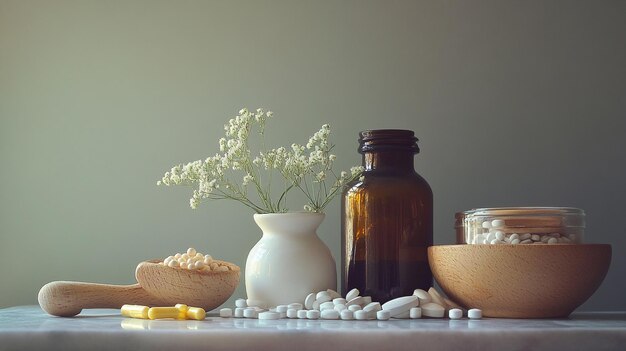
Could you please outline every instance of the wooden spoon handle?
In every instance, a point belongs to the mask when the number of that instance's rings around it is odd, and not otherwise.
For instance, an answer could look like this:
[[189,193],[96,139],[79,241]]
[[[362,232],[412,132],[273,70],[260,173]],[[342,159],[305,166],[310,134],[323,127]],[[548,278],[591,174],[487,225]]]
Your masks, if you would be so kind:
[[83,308],[120,308],[125,304],[137,304],[151,306],[162,306],[167,305],[166,301],[154,297],[150,295],[138,284],[124,286],[116,285],[62,281],[56,281],[44,285],[39,292],[38,299],[41,308],[51,315],[66,317],[74,316],[80,313]]

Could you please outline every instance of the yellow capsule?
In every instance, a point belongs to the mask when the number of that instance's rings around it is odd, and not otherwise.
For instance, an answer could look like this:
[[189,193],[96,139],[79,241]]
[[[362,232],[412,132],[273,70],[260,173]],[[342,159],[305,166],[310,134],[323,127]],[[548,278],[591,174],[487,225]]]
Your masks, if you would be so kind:
[[186,313],[187,319],[202,320],[204,320],[206,316],[206,313],[204,309],[196,307],[189,307]]
[[149,309],[148,314],[149,319],[161,319],[168,318],[181,319],[185,319],[185,314],[180,312],[182,311],[178,307],[153,307]]
[[121,308],[121,312],[122,316],[133,318],[149,319],[148,315],[149,309],[147,306],[135,305],[123,305]]

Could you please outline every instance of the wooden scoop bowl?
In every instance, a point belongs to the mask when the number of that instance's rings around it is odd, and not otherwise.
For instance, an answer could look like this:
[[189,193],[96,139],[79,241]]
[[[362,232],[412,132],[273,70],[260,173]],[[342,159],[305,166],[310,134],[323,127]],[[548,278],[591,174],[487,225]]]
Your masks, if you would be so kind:
[[239,283],[240,269],[237,265],[223,261],[215,260],[218,264],[228,266],[229,271],[191,270],[179,268],[172,268],[159,264],[159,259],[140,263],[137,267],[135,273],[138,284],[122,286],[116,285],[62,281],[51,282],[43,286],[39,292],[38,299],[41,308],[51,315],[69,317],[77,315],[85,308],[120,308],[125,304],[134,304],[150,306],[171,306],[180,303],[195,307],[201,307],[208,311],[217,307],[226,301],[233,293]]

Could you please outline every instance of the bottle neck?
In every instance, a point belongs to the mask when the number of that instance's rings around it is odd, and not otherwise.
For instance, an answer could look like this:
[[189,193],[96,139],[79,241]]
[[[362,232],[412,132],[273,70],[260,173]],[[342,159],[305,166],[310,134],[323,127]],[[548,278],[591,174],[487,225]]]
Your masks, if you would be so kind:
[[386,151],[364,152],[363,155],[363,165],[366,171],[381,171],[395,173],[414,173],[414,152],[399,151],[395,150],[393,151]]

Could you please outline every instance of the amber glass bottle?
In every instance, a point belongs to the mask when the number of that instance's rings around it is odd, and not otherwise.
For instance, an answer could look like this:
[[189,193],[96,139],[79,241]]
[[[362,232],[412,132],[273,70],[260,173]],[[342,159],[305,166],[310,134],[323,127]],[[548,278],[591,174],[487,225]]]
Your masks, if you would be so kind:
[[431,189],[426,180],[415,172],[413,160],[415,155],[419,150],[414,132],[409,130],[369,130],[360,133],[359,148],[365,169],[362,178],[347,185],[342,197],[342,286],[344,294],[353,288],[358,288],[362,295],[372,296],[373,301],[384,302],[400,296],[411,295],[416,288],[427,289],[432,285],[432,275],[427,258],[427,247],[433,243],[433,198]]

